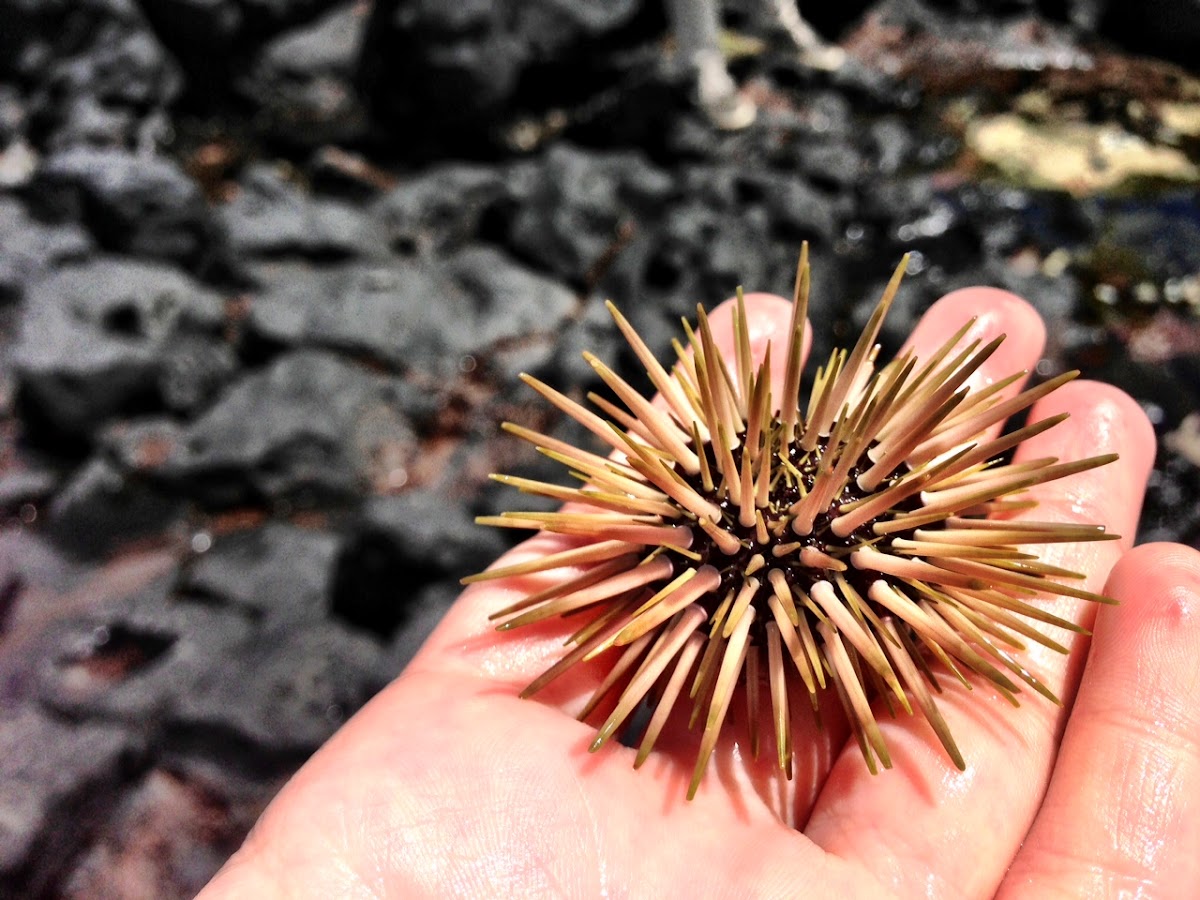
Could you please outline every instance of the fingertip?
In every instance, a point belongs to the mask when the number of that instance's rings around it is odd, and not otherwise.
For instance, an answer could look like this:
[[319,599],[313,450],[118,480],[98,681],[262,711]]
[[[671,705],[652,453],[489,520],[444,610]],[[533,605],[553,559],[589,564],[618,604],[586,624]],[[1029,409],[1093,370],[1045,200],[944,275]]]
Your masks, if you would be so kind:
[[1176,591],[1188,592],[1200,602],[1200,551],[1182,544],[1163,542],[1135,546],[1118,560],[1111,573],[1106,588],[1106,593],[1122,603],[1142,604],[1160,602],[1165,593]]
[[970,382],[977,390],[1014,373],[1032,369],[1044,350],[1046,335],[1045,327],[1040,315],[1031,304],[1012,293],[992,287],[972,287],[954,291],[941,298],[925,313],[904,347],[914,351],[919,358],[931,355],[970,321],[974,320],[963,339],[963,345],[973,341],[984,343],[1002,335],[1006,338],[995,350],[981,369],[972,376]]
[[[792,314],[792,301],[771,293],[755,292],[742,295],[747,317],[751,352],[754,360],[762,360],[768,344],[772,345],[772,379],[782,381],[786,362],[786,349],[789,338],[788,330]],[[708,317],[714,338],[723,355],[732,359],[734,352],[733,323],[737,300],[732,298],[715,307]],[[806,358],[811,341],[811,326],[806,323],[802,358]]]
[[975,286],[951,291],[932,305],[925,315],[936,319],[944,316],[954,321],[955,330],[967,318],[973,316],[998,326],[997,331],[1013,333],[1018,327],[1023,340],[1037,339],[1040,345],[1044,345],[1046,330],[1041,315],[1033,305],[1019,296],[1003,289],[987,286]]
[[1030,440],[1022,450],[1027,459],[1040,452],[1063,457],[1081,458],[1111,452],[1120,453],[1119,470],[1141,488],[1145,483],[1153,466],[1156,450],[1156,439],[1153,426],[1142,407],[1126,392],[1111,384],[1079,378],[1062,386],[1036,404],[1031,413],[1031,420],[1038,420],[1064,412],[1071,416],[1066,422]]

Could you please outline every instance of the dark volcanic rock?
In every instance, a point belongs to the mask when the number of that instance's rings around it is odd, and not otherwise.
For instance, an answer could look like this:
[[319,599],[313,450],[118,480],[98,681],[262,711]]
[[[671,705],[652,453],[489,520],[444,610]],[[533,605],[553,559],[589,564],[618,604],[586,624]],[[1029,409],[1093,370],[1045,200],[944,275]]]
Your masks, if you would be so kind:
[[212,218],[199,185],[169,159],[116,149],[73,148],[50,156],[40,168],[35,185],[49,204],[68,211],[86,225],[105,249],[177,262],[197,269],[213,261],[217,236]]
[[28,92],[29,131],[37,146],[55,148],[84,144],[126,147],[151,147],[166,138],[166,112],[183,87],[178,67],[165,52],[133,0],[44,0],[40,2],[6,4],[4,25],[0,29],[0,75],[9,75]]
[[263,370],[237,381],[204,415],[185,428],[178,443],[172,443],[157,474],[207,502],[219,505],[268,499],[303,503],[352,499],[369,490],[379,464],[403,465],[414,451],[415,437],[409,424],[398,408],[391,382],[331,354],[308,350],[285,354]]
[[181,730],[194,742],[230,746],[229,736],[239,743],[250,743],[261,753],[300,759],[311,753],[383,684],[379,674],[381,649],[375,641],[329,623],[259,635],[252,648],[245,648],[220,666],[208,668],[179,698],[177,707],[170,714],[172,726]]
[[[365,40],[360,82],[376,118],[399,135],[412,135],[417,145],[436,132],[443,142],[457,135],[486,135],[500,118],[527,100],[544,98],[545,93],[577,97],[611,71],[613,44],[619,45],[638,24],[642,0],[619,0],[604,4],[570,3],[559,0],[477,0],[450,4],[434,0],[380,0],[374,5]],[[555,70],[556,78],[535,77],[547,69]]]
[[108,258],[63,268],[33,285],[26,300],[13,359],[21,402],[33,423],[76,438],[89,436],[112,415],[162,405],[166,383],[171,378],[173,346],[186,337],[209,338],[220,329],[224,314],[222,298],[179,272],[158,264]]
[[47,523],[51,533],[61,547],[81,556],[98,557],[117,548],[123,543],[158,534],[181,516],[181,502],[152,485],[130,477],[127,471],[100,455],[95,455],[76,471],[57,493],[48,508]]
[[365,532],[385,535],[393,542],[392,557],[395,563],[411,571],[422,570],[436,576],[462,576],[476,571],[504,549],[504,543],[496,531],[479,528],[460,502],[439,492],[414,490],[397,495],[373,498],[364,508],[361,529]]
[[524,337],[532,332],[554,332],[574,305],[574,295],[562,286],[526,270],[495,250],[475,247],[461,252],[441,264],[420,262],[358,263],[320,268],[285,266],[257,270],[267,289],[252,303],[248,327],[257,338],[281,345],[315,345],[360,354],[396,367],[442,376],[456,371],[462,355],[484,353],[500,340]]
[[186,595],[228,605],[268,624],[318,622],[326,617],[336,558],[343,540],[332,533],[301,528],[283,523],[272,523],[262,528],[219,538],[211,549],[197,557],[183,573],[179,587]]
[[415,592],[408,605],[410,611],[388,646],[383,662],[385,672],[392,678],[402,672],[463,591],[462,586],[454,581],[440,581]]
[[138,740],[124,729],[110,725],[66,723],[29,707],[0,706],[0,882],[12,896],[42,896],[68,871],[65,863],[82,846],[97,810],[110,801],[138,763],[142,748]]
[[228,56],[243,45],[247,40],[277,33],[287,28],[301,25],[323,10],[335,5],[338,0],[140,0],[143,7],[172,47],[186,56],[204,52]]
[[247,648],[254,633],[253,625],[237,612],[177,601],[170,594],[170,579],[162,579],[135,595],[109,604],[105,608],[59,623],[41,638],[38,695],[44,704],[73,716],[98,716],[118,720],[155,738],[160,736],[165,717],[192,688],[204,671],[224,668],[227,658]]
[[44,223],[31,216],[21,202],[12,197],[0,196],[0,304],[20,298],[27,287],[50,268],[60,263],[80,260],[91,252],[94,245],[89,235],[80,227],[72,223]]
[[382,255],[385,249],[371,219],[356,206],[337,200],[312,198],[288,181],[278,168],[255,163],[249,167],[240,180],[237,194],[218,213],[227,233],[230,249],[242,256],[278,256],[294,254],[315,258],[343,258],[361,255]]
[[618,226],[626,219],[652,218],[668,197],[673,186],[671,176],[653,167],[638,153],[593,154],[567,145],[555,145],[538,164],[533,190],[514,218],[512,240],[518,252],[573,284],[583,284],[592,268],[601,262],[618,240]]
[[457,250],[481,237],[498,238],[494,233],[513,204],[513,189],[503,172],[491,167],[461,163],[447,163],[434,166],[398,184],[375,204],[372,216],[381,223],[388,247],[399,253],[420,255]]
[[256,124],[269,135],[295,145],[311,146],[329,142],[344,142],[363,136],[367,128],[367,117],[352,81],[358,58],[366,11],[363,4],[351,3],[336,8],[312,24],[285,33],[267,44],[246,76],[239,80],[240,91],[257,105]]

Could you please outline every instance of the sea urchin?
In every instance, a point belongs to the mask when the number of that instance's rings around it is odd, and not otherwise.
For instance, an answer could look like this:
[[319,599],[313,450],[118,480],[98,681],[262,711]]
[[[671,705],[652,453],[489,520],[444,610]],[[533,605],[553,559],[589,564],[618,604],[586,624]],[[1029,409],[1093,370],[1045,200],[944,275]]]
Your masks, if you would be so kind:
[[908,352],[876,369],[877,335],[904,273],[902,261],[853,350],[835,350],[800,405],[801,358],[809,279],[806,250],[800,260],[782,384],[771,384],[769,358],[753,365],[745,310],[740,295],[734,320],[735,357],[731,369],[719,354],[703,307],[668,372],[612,304],[610,312],[662,398],[656,406],[590,353],[586,359],[626,408],[592,394],[599,415],[529,375],[523,380],[616,451],[608,459],[518,425],[504,426],[571,470],[581,488],[494,475],[524,492],[570,502],[563,512],[514,512],[480,519],[483,524],[548,531],[586,539],[570,549],[475,575],[470,582],[564,569],[563,579],[493,614],[501,630],[589,610],[563,657],[522,692],[527,697],[579,662],[613,652],[612,666],[581,714],[583,719],[615,691],[615,701],[591,748],[598,749],[645,703],[650,711],[634,766],[644,762],[682,691],[692,699],[691,723],[704,722],[689,798],[694,797],[739,684],[746,698],[752,744],[757,747],[764,690],[769,696],[778,767],[790,777],[792,755],[788,695],[802,690],[818,715],[827,685],[836,690],[870,771],[892,765],[870,701],[881,696],[890,713],[920,711],[960,769],[964,760],[932,696],[940,689],[933,662],[968,686],[968,671],[989,681],[1015,705],[1020,681],[1057,703],[1056,697],[1018,659],[1026,638],[1065,653],[1065,648],[1030,625],[1029,620],[1080,630],[1031,602],[1040,592],[1108,603],[1106,598],[1059,580],[1080,576],[1042,561],[1029,545],[1113,538],[1101,527],[995,517],[1037,505],[1022,493],[1033,486],[1106,464],[1114,455],[1064,462],[1049,458],[1005,463],[1003,454],[1066,417],[1050,417],[996,438],[980,436],[1077,375],[1069,372],[1009,398],[1004,392],[1023,372],[974,391],[966,382],[1003,341],[964,343],[970,321],[927,360]]

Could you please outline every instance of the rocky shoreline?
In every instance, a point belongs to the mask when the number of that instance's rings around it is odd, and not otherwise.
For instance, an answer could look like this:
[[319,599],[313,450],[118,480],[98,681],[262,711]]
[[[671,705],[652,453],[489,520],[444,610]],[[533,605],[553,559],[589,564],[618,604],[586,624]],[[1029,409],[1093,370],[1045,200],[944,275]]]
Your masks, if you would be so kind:
[[504,550],[503,537],[472,523],[509,502],[487,472],[547,473],[540,459],[497,428],[502,419],[567,432],[517,381],[521,370],[580,395],[600,386],[579,352],[588,348],[635,382],[639,377],[602,305],[611,296],[656,349],[667,348],[680,316],[746,288],[788,293],[800,241],[811,242],[818,335],[854,333],[902,253],[914,259],[883,338],[892,349],[935,298],[961,285],[992,284],[1026,296],[1045,316],[1051,337],[1038,377],[1074,368],[1130,391],[1154,421],[1161,446],[1138,539],[1200,541],[1200,77],[1176,65],[1183,36],[1114,2],[972,4],[888,2],[810,16],[849,53],[835,73],[808,71],[751,0],[726,4],[725,52],[759,119],[747,130],[719,134],[692,105],[657,3],[262,0],[14,0],[0,5],[0,838],[0,895],[190,897],[217,868],[290,773],[406,662],[458,592],[457,581]]

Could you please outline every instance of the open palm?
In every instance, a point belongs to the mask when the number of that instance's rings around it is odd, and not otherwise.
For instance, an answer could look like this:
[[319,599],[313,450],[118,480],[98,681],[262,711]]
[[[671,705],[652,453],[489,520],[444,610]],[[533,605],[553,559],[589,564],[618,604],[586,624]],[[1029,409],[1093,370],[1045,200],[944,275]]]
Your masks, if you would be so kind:
[[[1044,601],[1048,609],[1095,632],[1091,639],[1058,633],[1072,651],[1065,657],[1036,646],[1025,657],[1065,703],[1061,708],[1030,694],[1017,710],[981,681],[971,692],[949,680],[938,703],[968,764],[959,772],[922,717],[878,718],[896,767],[871,777],[844,722],[828,715],[819,730],[804,709],[793,710],[795,767],[792,781],[780,778],[770,748],[755,760],[736,721],[725,728],[696,800],[684,800],[699,737],[673,716],[646,765],[633,770],[634,751],[614,744],[589,754],[595,726],[573,718],[602,677],[604,661],[578,666],[528,702],[516,694],[560,656],[569,627],[554,621],[498,635],[487,616],[562,572],[476,585],[466,590],[407,670],[335,735],[289,783],[202,897],[633,896],[911,897],[1200,896],[1200,713],[1192,701],[1200,687],[1200,554],[1172,544],[1130,549],[1126,540],[1050,547],[1049,561],[1088,574],[1083,587],[1111,594],[1122,605],[1102,609],[1068,598]],[[1111,531],[1133,535],[1153,454],[1153,434],[1138,406],[1111,386],[1075,381],[1034,406],[1033,420],[1069,411],[1072,418],[1021,446],[1017,456],[1075,458],[1117,451],[1119,462],[1037,488],[1037,519],[1105,523]],[[1000,291],[974,288],[945,297],[924,317],[910,343],[919,354],[935,349],[970,316],[979,317],[971,337],[1010,336],[971,381],[981,386],[1037,363],[1045,328],[1028,304]],[[777,297],[747,297],[755,353],[784,340],[789,306]],[[572,539],[540,534],[505,555],[504,564],[565,548]],[[711,316],[717,341],[732,353],[731,312],[725,305]]]

